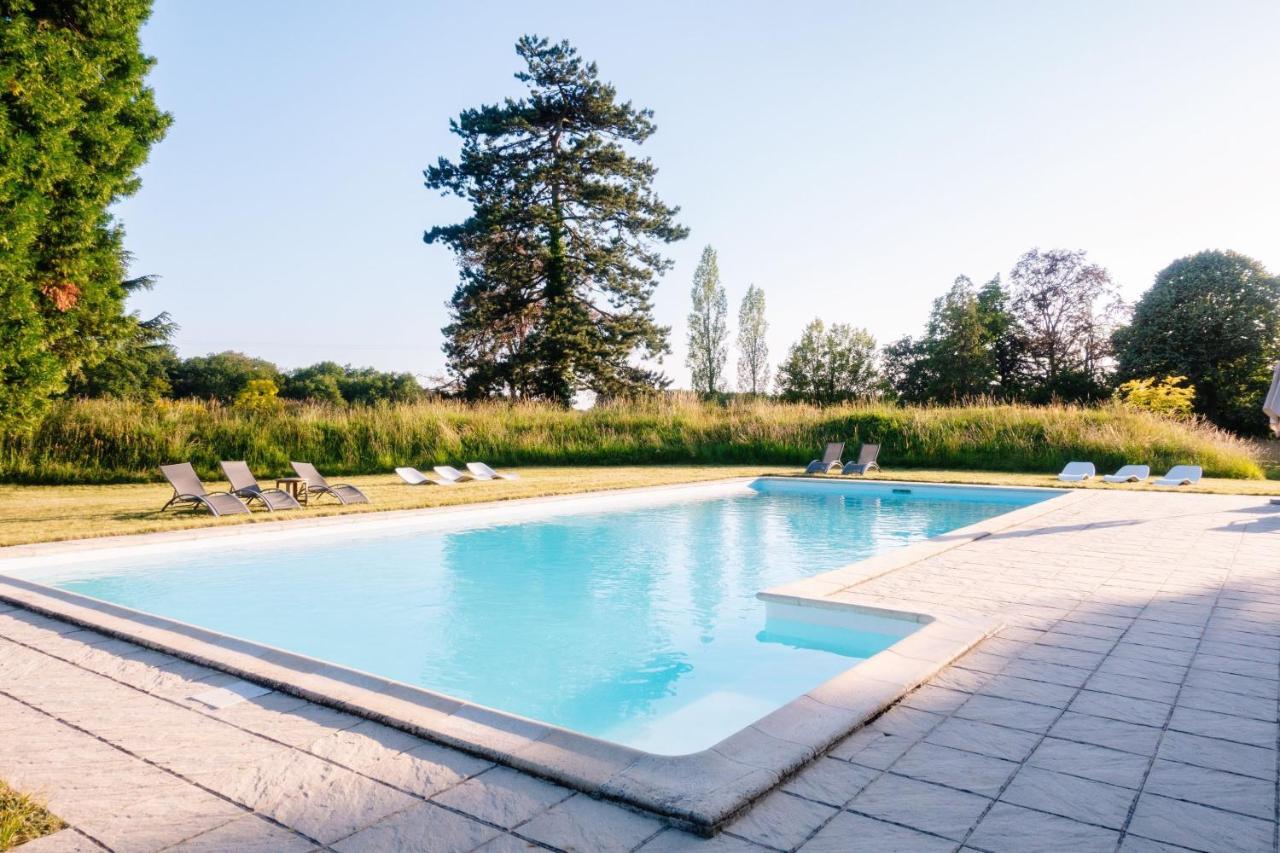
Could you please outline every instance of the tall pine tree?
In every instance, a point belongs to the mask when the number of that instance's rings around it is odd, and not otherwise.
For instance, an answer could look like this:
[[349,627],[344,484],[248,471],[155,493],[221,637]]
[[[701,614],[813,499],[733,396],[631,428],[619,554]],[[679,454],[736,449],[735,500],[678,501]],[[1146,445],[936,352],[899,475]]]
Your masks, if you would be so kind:
[[702,394],[711,395],[723,390],[725,365],[727,360],[727,296],[719,277],[717,254],[709,244],[704,249],[694,273],[691,291],[691,310],[688,317],[687,364],[691,371],[693,389]]
[[28,425],[49,397],[65,389],[67,381],[106,358],[121,341],[137,334],[136,322],[122,312],[127,292],[122,228],[109,212],[111,204],[139,189],[136,171],[169,124],[169,116],[159,111],[144,80],[153,62],[140,51],[139,28],[150,13],[150,1],[70,2],[63,0],[0,0],[0,342],[0,429]]
[[679,209],[665,205],[653,192],[654,164],[631,154],[628,146],[642,144],[655,130],[651,111],[618,101],[613,85],[600,81],[595,63],[584,63],[568,43],[525,35],[515,46],[527,69],[514,75],[530,89],[524,98],[463,111],[450,127],[463,141],[458,162],[442,158],[424,172],[427,187],[469,200],[473,213],[462,223],[432,228],[423,235],[426,243],[443,243],[457,254],[461,279],[451,302],[452,322],[445,328],[447,363],[468,397],[507,396],[569,403],[579,389],[614,396],[666,384],[661,374],[636,364],[637,357],[658,357],[669,351],[668,329],[654,322],[650,298],[660,276],[671,266],[657,246],[684,238],[688,231],[674,221]]

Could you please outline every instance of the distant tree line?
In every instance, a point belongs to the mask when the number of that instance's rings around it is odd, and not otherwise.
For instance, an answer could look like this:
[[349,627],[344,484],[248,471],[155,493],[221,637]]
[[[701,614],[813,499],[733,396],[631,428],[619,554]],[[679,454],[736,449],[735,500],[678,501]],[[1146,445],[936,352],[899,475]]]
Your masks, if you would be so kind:
[[282,370],[270,361],[231,351],[180,359],[167,341],[157,339],[168,330],[153,329],[152,334],[130,346],[121,347],[114,356],[87,371],[68,389],[67,396],[106,397],[152,401],[163,398],[191,398],[231,403],[251,401],[260,406],[262,399],[288,399],[327,403],[364,405],[411,402],[423,399],[429,394],[411,373],[385,372],[327,361],[292,370]]
[[[1133,307],[1123,304],[1108,272],[1080,251],[1032,249],[1017,260],[1005,284],[998,274],[979,287],[962,275],[934,302],[923,332],[879,346],[865,329],[815,318],[777,366],[773,390],[781,399],[828,405],[856,399],[888,399],[910,404],[955,404],[978,399],[1029,403],[1094,402],[1113,397],[1141,408],[1173,416],[1195,414],[1240,434],[1261,434],[1265,423],[1259,411],[1275,362],[1280,359],[1280,280],[1251,258],[1228,251],[1206,251],[1171,263]],[[694,276],[687,356],[694,389],[707,397],[727,392],[727,296],[720,280],[715,249],[707,246]],[[739,393],[767,394],[769,366],[762,338],[765,327],[763,290],[751,285],[743,301],[738,338]]]

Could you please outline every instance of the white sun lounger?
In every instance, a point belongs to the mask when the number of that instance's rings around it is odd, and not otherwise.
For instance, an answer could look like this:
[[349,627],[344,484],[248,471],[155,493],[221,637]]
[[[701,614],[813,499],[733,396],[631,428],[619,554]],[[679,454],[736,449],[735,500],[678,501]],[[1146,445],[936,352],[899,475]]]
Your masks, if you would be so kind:
[[1202,467],[1195,465],[1179,465],[1171,468],[1165,476],[1157,480],[1153,484],[1159,486],[1171,486],[1176,487],[1184,485],[1193,485],[1199,482],[1202,476]]
[[1102,479],[1108,483],[1122,483],[1141,482],[1146,480],[1150,475],[1150,467],[1146,465],[1125,465],[1120,468],[1113,474],[1105,474]]
[[1078,482],[1093,478],[1096,474],[1096,469],[1093,463],[1072,461],[1067,464],[1058,476],[1059,481],[1072,482]]
[[433,466],[433,470],[441,480],[443,484],[451,484],[473,479],[471,475],[460,471],[457,469],[447,465]]
[[395,471],[406,484],[413,485],[445,485],[431,479],[414,467],[405,466],[407,467],[397,467]]
[[485,463],[481,462],[469,462],[465,465],[475,480],[481,480],[503,479],[512,480],[518,479],[518,475],[511,473],[503,473],[496,471]]

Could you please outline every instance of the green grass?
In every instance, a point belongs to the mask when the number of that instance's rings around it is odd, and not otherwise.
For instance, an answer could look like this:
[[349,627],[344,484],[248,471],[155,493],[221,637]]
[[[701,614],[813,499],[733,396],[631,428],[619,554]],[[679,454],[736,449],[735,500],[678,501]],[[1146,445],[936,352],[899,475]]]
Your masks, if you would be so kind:
[[862,404],[822,409],[760,401],[722,406],[674,397],[577,412],[539,405],[436,402],[371,408],[292,404],[277,414],[255,415],[200,401],[163,401],[155,405],[113,401],[70,401],[57,404],[33,432],[0,438],[0,481],[36,483],[94,483],[155,481],[161,463],[190,459],[204,476],[216,476],[218,459],[244,459],[264,473],[286,470],[290,459],[309,459],[326,472],[345,475],[389,472],[395,465],[425,465],[483,459],[493,464],[526,466],[694,464],[796,465],[809,461],[827,440],[883,443],[881,461],[890,467],[1029,472],[1055,471],[1071,459],[1090,459],[1103,468],[1144,461],[1157,470],[1179,463],[1198,463],[1213,477],[1262,478],[1257,447],[1206,425],[1179,423],[1109,405],[1104,407],[985,405],[943,408]]
[[43,805],[31,796],[17,791],[0,781],[0,851],[5,851],[31,840],[56,832],[64,827],[65,823],[45,809]]

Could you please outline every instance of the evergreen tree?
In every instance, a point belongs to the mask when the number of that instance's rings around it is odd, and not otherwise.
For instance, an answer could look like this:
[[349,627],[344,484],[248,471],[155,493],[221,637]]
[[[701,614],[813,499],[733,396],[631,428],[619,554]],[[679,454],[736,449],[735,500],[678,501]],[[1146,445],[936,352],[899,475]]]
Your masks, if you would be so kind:
[[[178,359],[170,340],[178,327],[165,312],[144,321],[135,311],[122,318],[127,333],[117,339],[102,341],[106,357],[93,366],[84,366],[68,378],[67,396],[77,397],[130,399],[153,401],[171,394],[169,375],[176,367]],[[155,277],[146,276],[121,282],[126,294],[153,287]]]
[[692,309],[688,317],[687,362],[692,374],[692,384],[695,391],[708,395],[724,390],[724,371],[727,358],[727,296],[719,277],[716,251],[709,244],[704,249],[694,273],[691,294]]
[[1119,376],[1124,379],[1148,379],[1171,375],[1182,376],[1195,388],[1194,410],[1220,426],[1247,434],[1263,434],[1266,424],[1261,408],[1275,362],[1280,359],[1280,277],[1271,275],[1258,261],[1230,251],[1205,251],[1173,262],[1158,274],[1153,285],[1137,302],[1130,325],[1115,332]]
[[473,208],[470,217],[460,224],[432,228],[423,235],[426,243],[443,243],[457,254],[461,279],[451,302],[452,322],[444,329],[449,370],[460,379],[466,397],[502,395],[570,403],[576,391],[586,389],[608,397],[666,384],[660,373],[635,365],[635,357],[658,357],[669,351],[668,330],[654,322],[650,298],[659,276],[671,267],[656,246],[685,238],[688,230],[674,222],[679,209],[667,206],[653,193],[654,164],[631,154],[625,144],[640,145],[655,131],[651,111],[618,101],[614,86],[600,81],[595,63],[584,63],[569,44],[525,35],[515,46],[527,69],[514,76],[530,89],[524,98],[463,111],[450,127],[463,141],[458,163],[443,158],[424,171],[426,187],[467,199]]
[[786,359],[779,365],[777,378],[781,395],[787,400],[827,405],[874,396],[879,390],[879,375],[875,361],[875,340],[867,331],[847,324],[834,324],[828,329],[821,319],[815,319],[804,330],[799,341],[791,348]]
[[169,117],[158,110],[144,79],[153,61],[141,52],[138,30],[150,13],[150,0],[115,0],[111,3],[58,0],[0,0],[0,341],[0,428],[19,427],[38,415],[46,399],[66,389],[68,380],[112,354],[114,344],[137,334],[137,325],[122,312],[127,293],[122,229],[110,212],[111,204],[139,189],[136,171],[169,124]]
[[766,342],[767,322],[765,314],[765,297],[762,289],[750,284],[740,306],[738,325],[738,343],[739,355],[737,364],[738,378],[738,388],[741,392],[757,395],[766,393],[769,386],[768,346]]

